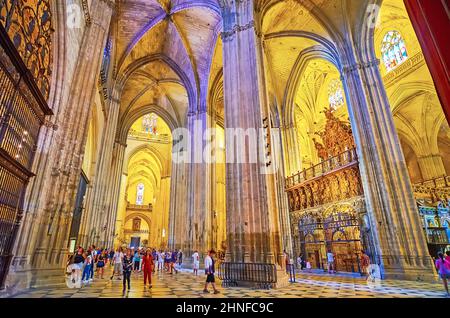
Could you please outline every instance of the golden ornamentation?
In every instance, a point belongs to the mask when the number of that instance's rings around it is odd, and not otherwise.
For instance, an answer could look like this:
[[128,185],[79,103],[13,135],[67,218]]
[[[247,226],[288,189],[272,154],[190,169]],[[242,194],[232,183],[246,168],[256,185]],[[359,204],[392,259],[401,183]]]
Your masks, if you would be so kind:
[[301,210],[339,201],[363,195],[363,191],[358,166],[353,166],[348,168],[337,171],[332,174],[324,176],[320,178],[307,181],[296,187],[288,189],[288,198],[290,211],[294,211]]
[[323,132],[316,133],[316,135],[320,136],[323,143],[323,145],[314,138],[313,139],[319,158],[323,161],[327,159],[338,155],[344,152],[349,149],[355,148],[355,145],[350,125],[346,122],[341,120],[335,116],[331,108],[327,108],[323,111],[326,117],[326,124]]
[[48,0],[0,0],[0,21],[23,60],[34,79],[44,98],[48,100],[50,88],[50,82],[52,70],[52,35],[53,31],[52,24],[52,16],[50,8],[50,4]]

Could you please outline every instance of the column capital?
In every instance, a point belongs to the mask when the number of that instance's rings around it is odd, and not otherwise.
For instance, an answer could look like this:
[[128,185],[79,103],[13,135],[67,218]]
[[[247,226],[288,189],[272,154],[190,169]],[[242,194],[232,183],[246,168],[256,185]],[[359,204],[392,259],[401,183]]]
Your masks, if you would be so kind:
[[189,118],[201,115],[208,114],[208,111],[205,109],[199,109],[201,110],[193,111],[189,111],[187,115],[188,117]]
[[59,127],[55,122],[50,119],[50,117],[47,117],[44,122],[44,126],[55,131],[57,131]]
[[241,25],[235,24],[230,30],[222,32],[221,35],[222,41],[225,42],[231,40],[235,34],[255,27],[255,23],[254,20],[252,20],[245,25]]
[[376,67],[378,68],[380,64],[380,60],[376,58],[368,61],[356,62],[352,64],[348,65],[345,65],[342,70],[344,75],[355,71],[364,69],[369,68]]
[[127,146],[127,144],[122,142],[122,141],[118,139],[114,141],[116,142],[115,143],[118,145],[126,148]]
[[218,0],[219,6],[220,6],[222,10],[231,10],[237,7],[251,3],[253,3],[253,0]]
[[255,27],[254,16],[254,0],[218,0],[222,10],[223,26],[223,31],[221,34],[222,40],[225,42],[231,40],[234,35],[238,33]]
[[88,8],[88,5],[83,3],[83,9],[87,7],[89,12],[85,13],[87,19],[86,22],[89,26],[96,25],[101,28],[106,32],[108,31],[110,22],[111,20],[111,16],[115,8],[115,0],[94,0],[91,4],[91,8]]
[[114,10],[115,8],[115,0],[99,0],[102,2],[106,3],[108,7]]

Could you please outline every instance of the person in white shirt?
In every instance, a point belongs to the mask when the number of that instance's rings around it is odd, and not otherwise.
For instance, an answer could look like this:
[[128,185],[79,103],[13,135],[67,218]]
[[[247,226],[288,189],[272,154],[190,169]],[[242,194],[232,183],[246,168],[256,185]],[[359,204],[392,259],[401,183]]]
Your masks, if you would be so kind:
[[196,251],[195,250],[192,256],[193,262],[193,272],[195,276],[198,276],[199,262],[200,264],[199,257],[199,253]]
[[307,261],[306,264],[306,270],[309,272],[311,272],[312,266],[310,261]]
[[165,254],[161,251],[157,253],[158,261],[158,271],[163,271],[164,267],[164,260]]
[[112,276],[111,275],[111,280],[113,279],[116,273],[118,273],[119,277],[118,278],[120,281],[122,274],[122,260],[124,256],[123,251],[122,253],[122,248],[118,248],[115,253],[112,260],[114,264],[114,268]]
[[336,273],[336,271],[334,263],[334,255],[330,249],[327,254],[328,270],[329,273]]
[[91,251],[92,261],[89,276],[89,281],[93,281],[94,276],[94,272],[96,269],[94,268],[96,264],[97,260],[97,251],[95,245],[92,245],[91,247]]
[[215,285],[215,262],[214,258],[215,252],[214,250],[210,250],[207,257],[205,259],[205,273],[207,277],[205,285],[203,292],[205,293],[209,293],[208,288],[208,284],[211,284],[213,288],[214,292],[214,294],[218,294],[220,293],[217,289]]

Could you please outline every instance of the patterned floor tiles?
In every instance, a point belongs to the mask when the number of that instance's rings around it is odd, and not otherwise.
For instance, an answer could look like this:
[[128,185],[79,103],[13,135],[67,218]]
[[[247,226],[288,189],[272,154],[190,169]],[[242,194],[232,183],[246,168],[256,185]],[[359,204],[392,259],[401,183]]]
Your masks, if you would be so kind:
[[206,294],[202,292],[204,280],[203,276],[193,276],[190,272],[184,271],[174,275],[160,273],[153,276],[153,285],[151,289],[144,287],[142,273],[136,273],[132,275],[131,291],[122,294],[122,284],[121,280],[96,279],[90,284],[80,289],[71,289],[64,287],[35,289],[26,291],[15,296],[19,298],[134,298],[251,298],[352,298],[383,298],[387,297],[392,298],[412,297],[422,298],[426,297],[439,298],[446,296],[440,283],[431,283],[403,281],[383,281],[375,286],[369,286],[363,278],[347,275],[333,275],[321,273],[298,273],[296,282],[285,288],[269,290],[256,290],[248,288],[221,288],[221,295]]

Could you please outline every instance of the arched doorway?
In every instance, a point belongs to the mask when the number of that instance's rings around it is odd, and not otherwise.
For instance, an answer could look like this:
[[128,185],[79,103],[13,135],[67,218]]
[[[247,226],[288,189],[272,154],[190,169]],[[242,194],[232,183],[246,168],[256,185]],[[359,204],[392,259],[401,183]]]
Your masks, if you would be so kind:
[[134,122],[129,131],[127,138],[127,146],[124,158],[116,223],[116,230],[115,245],[121,245],[132,246],[136,248],[141,247],[166,248],[168,243],[169,210],[171,195],[172,140],[171,129],[160,116],[154,113],[144,115]]

